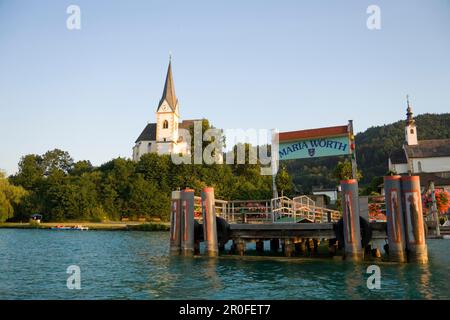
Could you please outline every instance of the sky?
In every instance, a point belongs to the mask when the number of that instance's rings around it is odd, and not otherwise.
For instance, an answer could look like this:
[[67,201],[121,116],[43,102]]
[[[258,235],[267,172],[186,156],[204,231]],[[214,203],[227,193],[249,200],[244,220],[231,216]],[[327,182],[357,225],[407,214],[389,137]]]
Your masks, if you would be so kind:
[[[415,114],[450,112],[450,0],[410,1],[304,1],[226,0],[208,1],[66,0],[0,0],[0,169],[9,174],[15,173],[21,157],[29,153],[39,154],[57,148],[68,151],[75,160],[89,160],[96,166],[116,157],[131,157],[134,142],[148,122],[155,122],[155,111],[162,94],[169,55],[171,51],[174,82],[182,119],[208,118],[215,127],[230,129],[240,128],[273,129],[288,131],[347,124],[351,118],[358,133],[372,126],[387,124],[405,118],[406,97],[408,93]],[[73,4],[81,8],[81,30],[70,30],[66,27],[67,7]],[[366,11],[370,4],[380,7],[380,30],[369,30],[366,23],[370,15]]]

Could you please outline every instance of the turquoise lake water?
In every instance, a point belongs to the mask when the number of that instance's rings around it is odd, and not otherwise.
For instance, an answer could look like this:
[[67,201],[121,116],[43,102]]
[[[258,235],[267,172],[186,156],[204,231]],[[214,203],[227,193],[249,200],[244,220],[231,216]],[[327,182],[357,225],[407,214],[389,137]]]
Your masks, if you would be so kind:
[[[430,264],[426,265],[404,264],[379,264],[381,271],[381,290],[368,290],[366,283],[368,276],[366,269],[371,263],[355,264],[338,260],[308,260],[292,262],[279,261],[223,258],[215,259],[169,257],[168,252],[169,232],[77,231],[23,230],[0,229],[0,299],[450,299],[450,283],[448,279],[450,272],[450,240],[428,240]],[[81,271],[81,290],[68,290],[66,283],[69,274],[65,272],[70,265],[78,265]]]

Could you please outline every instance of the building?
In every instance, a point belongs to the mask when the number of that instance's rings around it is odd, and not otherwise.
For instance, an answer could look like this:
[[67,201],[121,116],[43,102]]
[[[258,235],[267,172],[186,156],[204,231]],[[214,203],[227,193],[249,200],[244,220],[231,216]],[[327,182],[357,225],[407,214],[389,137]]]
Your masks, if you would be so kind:
[[336,203],[338,195],[338,191],[337,188],[327,188],[317,187],[313,187],[312,190],[312,194],[315,196],[321,195],[326,196],[330,199],[330,204],[333,205]]
[[135,142],[133,149],[133,160],[138,162],[142,155],[149,153],[156,153],[160,155],[173,153],[186,154],[190,154],[190,146],[184,141],[179,133],[179,129],[189,129],[195,120],[185,120],[180,122],[179,104],[175,92],[174,81],[173,81],[171,61],[169,63],[163,93],[156,110],[156,123],[148,123]]
[[430,181],[434,181],[435,185],[444,187],[450,185],[450,139],[442,139],[418,140],[417,135],[417,129],[410,104],[407,98],[407,116],[405,128],[405,141],[402,148],[391,153],[388,160],[389,170],[397,174],[406,174],[419,175],[421,178],[421,185],[426,188]]

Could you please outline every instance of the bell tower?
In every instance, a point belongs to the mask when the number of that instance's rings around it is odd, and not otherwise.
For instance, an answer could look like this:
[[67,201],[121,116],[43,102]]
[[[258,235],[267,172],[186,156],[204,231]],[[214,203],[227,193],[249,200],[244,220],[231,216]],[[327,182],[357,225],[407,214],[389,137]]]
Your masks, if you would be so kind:
[[416,145],[418,144],[417,135],[417,130],[413,116],[413,114],[412,109],[409,102],[409,96],[407,96],[407,114],[406,112],[407,117],[405,129],[405,141],[407,145]]
[[157,150],[158,154],[166,154],[172,152],[177,142],[178,138],[179,109],[178,100],[175,93],[171,63],[171,59],[170,57],[163,93],[156,112],[157,125],[156,134]]

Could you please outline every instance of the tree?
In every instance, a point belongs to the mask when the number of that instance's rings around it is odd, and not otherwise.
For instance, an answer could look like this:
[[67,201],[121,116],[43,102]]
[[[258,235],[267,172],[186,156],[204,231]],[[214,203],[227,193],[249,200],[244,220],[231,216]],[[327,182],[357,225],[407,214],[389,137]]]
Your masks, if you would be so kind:
[[[341,161],[340,160],[335,168],[334,173],[335,178],[339,180],[348,180],[353,178],[352,167],[351,161],[347,159],[343,162]],[[360,180],[362,177],[360,170],[357,170],[357,180]]]
[[89,173],[93,171],[94,169],[90,161],[82,160],[84,161],[79,161],[75,163],[74,163],[73,167],[70,171],[70,173],[71,175],[80,176],[85,173]]
[[287,170],[285,165],[282,165],[276,177],[276,180],[277,190],[282,192],[283,195],[290,196],[292,195],[293,188],[293,184],[292,179]]
[[15,186],[10,184],[10,182],[6,178],[4,173],[0,171],[0,222],[3,222],[13,217],[15,208],[20,203],[21,199],[27,195],[27,193],[25,189],[19,186]]
[[44,174],[43,163],[42,165],[43,160],[41,156],[33,154],[29,154],[21,158],[21,159],[18,165],[19,169],[17,174],[11,177],[10,180],[13,184],[24,187],[25,189],[30,190],[34,189],[42,178],[43,178]]
[[47,152],[42,156],[42,164],[44,171],[44,173],[47,177],[52,171],[59,170],[67,174],[73,168],[74,162],[69,153],[65,151],[59,149],[55,149]]

